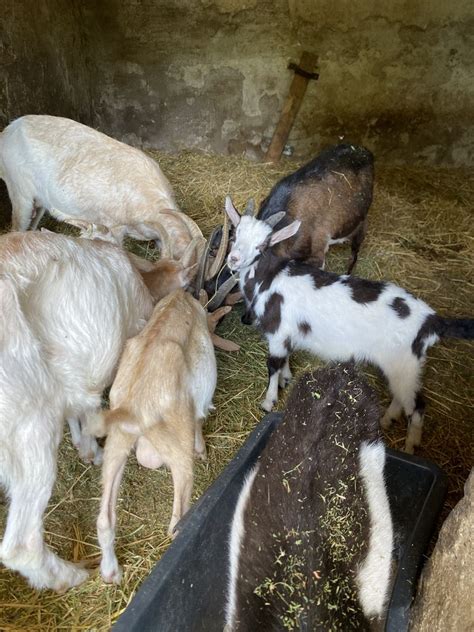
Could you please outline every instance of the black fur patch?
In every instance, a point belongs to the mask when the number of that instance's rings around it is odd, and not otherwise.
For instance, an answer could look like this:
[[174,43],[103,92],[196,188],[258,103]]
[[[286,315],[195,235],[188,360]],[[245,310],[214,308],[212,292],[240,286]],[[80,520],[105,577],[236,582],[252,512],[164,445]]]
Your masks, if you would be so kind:
[[255,319],[255,315],[254,311],[252,307],[250,307],[244,311],[244,313],[241,318],[241,323],[245,325],[252,325]]
[[351,288],[352,298],[356,303],[365,304],[376,301],[384,290],[387,285],[383,282],[374,281],[350,276],[341,280],[343,284],[347,285]]
[[[275,184],[268,195],[261,204],[257,215],[259,219],[265,220],[277,212],[288,210],[288,204],[292,194],[297,186],[306,185],[322,180],[329,174],[334,171],[340,172],[349,171],[356,173],[363,169],[372,170],[374,161],[372,153],[363,147],[346,144],[340,144],[329,148],[323,151],[311,161],[301,167],[293,173],[285,177]],[[289,222],[285,217],[275,228],[280,228]]]
[[273,356],[269,355],[267,359],[267,364],[269,376],[270,377],[276,372],[282,369],[286,361],[286,357],[281,357]]
[[291,260],[288,265],[288,272],[289,276],[303,276],[308,275],[312,277],[314,288],[319,289],[337,282],[341,277],[335,273],[327,272],[310,263],[295,260]]
[[[251,489],[243,517],[245,529],[241,544],[237,585],[237,617],[240,630],[283,630],[285,618],[293,623],[291,629],[310,631],[352,629],[366,632],[371,629],[359,603],[356,570],[366,557],[370,534],[370,517],[360,473],[359,450],[363,442],[372,443],[379,440],[379,412],[375,393],[358,375],[353,366],[344,365],[306,373],[300,378],[289,397],[284,418],[272,434],[259,458],[260,467]],[[299,604],[300,609],[292,612],[289,604]],[[271,590],[276,583],[279,590]]]
[[411,311],[406,301],[403,297],[395,297],[390,305],[390,306],[397,314],[401,319],[405,319],[410,315]]
[[441,319],[435,314],[429,314],[426,318],[419,330],[412,344],[412,350],[415,356],[420,359],[424,354],[424,343],[426,338],[433,334],[440,334],[440,324]]
[[253,278],[250,278],[250,272],[248,272],[245,278],[245,280],[243,288],[243,292],[245,296],[246,299],[250,302],[252,301],[254,294],[256,282],[256,278],[254,274]]
[[312,330],[311,326],[308,322],[304,321],[298,323],[298,328],[301,334],[304,335],[308,335]]
[[255,272],[255,283],[259,283],[259,291],[263,292],[269,289],[273,280],[288,264],[288,259],[274,255],[271,250],[267,250],[261,257],[258,262]]
[[292,350],[292,346],[290,337],[287,337],[284,341],[284,346],[288,352],[291,352]]
[[467,339],[474,339],[474,319],[470,318],[466,318],[454,319],[438,317],[438,332],[440,336]]
[[417,411],[421,416],[424,413],[426,405],[425,401],[421,394],[421,392],[416,393],[415,406],[415,411]]
[[281,321],[281,306],[284,301],[283,296],[279,293],[276,292],[271,294],[266,303],[264,313],[259,322],[259,326],[263,331],[265,333],[275,333],[279,328]]

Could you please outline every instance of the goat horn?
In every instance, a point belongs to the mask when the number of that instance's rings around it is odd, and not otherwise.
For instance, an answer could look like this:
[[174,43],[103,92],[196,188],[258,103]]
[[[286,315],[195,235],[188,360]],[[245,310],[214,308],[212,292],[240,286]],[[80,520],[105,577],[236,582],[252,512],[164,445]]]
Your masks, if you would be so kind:
[[211,298],[207,306],[208,310],[212,311],[216,309],[220,306],[227,295],[233,288],[238,281],[238,278],[232,275],[217,289],[215,293]]
[[150,231],[154,232],[158,235],[160,242],[161,258],[173,259],[173,253],[169,234],[161,220],[156,220],[127,225],[127,233],[132,237],[139,240],[148,240],[149,238],[144,235],[144,230],[148,229]]
[[107,234],[111,230],[104,225],[100,224],[96,224],[85,220],[69,218],[64,220],[64,222],[77,228],[83,231],[96,231],[103,234]]
[[245,216],[252,216],[252,218],[255,214],[255,202],[254,198],[249,198],[245,210],[243,214]]
[[285,211],[282,211],[275,213],[266,219],[265,220],[265,221],[269,226],[273,228],[285,217],[286,213]]
[[207,292],[203,289],[202,288],[199,292],[199,296],[198,299],[201,306],[205,308],[206,305],[208,301],[208,296]]
[[205,245],[203,251],[199,260],[199,264],[198,271],[196,276],[194,292],[193,294],[196,298],[199,296],[204,284],[206,273],[207,263],[209,255],[211,241],[209,240]]
[[[229,221],[227,215],[228,214],[224,214],[224,223],[222,227],[222,233],[221,240],[219,246],[218,251],[215,258],[212,262],[210,266],[209,270],[206,275],[206,280],[209,280],[216,276],[222,267],[224,263],[227,252],[229,240]],[[210,243],[212,243],[212,238],[215,233],[215,230],[210,239]]]
[[184,212],[172,209],[167,209],[159,212],[160,215],[171,215],[179,219],[183,223],[185,224],[189,231],[192,238],[199,237],[203,238],[203,234],[197,224]]

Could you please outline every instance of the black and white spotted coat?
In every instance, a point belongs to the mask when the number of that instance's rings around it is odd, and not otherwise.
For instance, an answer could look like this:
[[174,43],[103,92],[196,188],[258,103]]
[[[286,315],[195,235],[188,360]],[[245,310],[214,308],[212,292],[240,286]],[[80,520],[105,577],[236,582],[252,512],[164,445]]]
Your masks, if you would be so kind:
[[468,338],[474,337],[474,319],[450,320],[438,316],[431,307],[405,290],[389,282],[375,281],[327,272],[308,262],[287,259],[274,255],[270,246],[291,232],[291,226],[285,229],[285,234],[272,233],[272,228],[254,218],[244,216],[237,226],[236,239],[228,258],[229,267],[240,272],[240,287],[252,319],[267,339],[269,346],[269,386],[262,405],[265,410],[270,411],[277,401],[279,384],[285,387],[291,378],[288,360],[292,351],[305,350],[327,360],[367,362],[381,369],[388,381],[393,399],[382,420],[382,425],[387,426],[404,411],[410,422],[406,448],[410,452],[420,443],[424,406],[420,391],[421,373],[427,351],[442,335]]

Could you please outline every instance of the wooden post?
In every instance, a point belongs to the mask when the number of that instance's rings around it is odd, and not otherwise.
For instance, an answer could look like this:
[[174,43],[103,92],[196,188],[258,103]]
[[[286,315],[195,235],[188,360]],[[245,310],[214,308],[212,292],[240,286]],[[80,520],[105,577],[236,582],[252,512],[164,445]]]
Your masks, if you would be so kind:
[[299,65],[293,64],[289,64],[288,68],[294,70],[295,74],[286,100],[281,115],[265,157],[265,162],[277,162],[280,158],[306,91],[307,85],[310,79],[317,79],[319,75],[314,70],[317,60],[317,55],[307,52],[303,52],[300,61]]

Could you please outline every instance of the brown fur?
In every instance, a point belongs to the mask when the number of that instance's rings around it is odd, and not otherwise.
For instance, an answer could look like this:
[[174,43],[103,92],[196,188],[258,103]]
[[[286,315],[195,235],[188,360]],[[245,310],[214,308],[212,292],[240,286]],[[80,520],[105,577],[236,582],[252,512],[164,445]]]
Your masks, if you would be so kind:
[[298,219],[302,224],[297,234],[274,248],[274,252],[280,256],[303,260],[311,259],[320,267],[324,266],[325,255],[331,241],[339,240],[350,241],[352,252],[348,267],[349,274],[356,263],[359,248],[365,235],[366,227],[366,216],[372,200],[374,170],[373,172],[373,155],[365,148],[347,144],[329,147],[312,160],[278,182],[261,205],[257,217],[267,222],[280,212],[286,213],[285,219],[276,224],[280,228]]
[[[205,310],[190,294],[178,289],[158,303],[149,322],[139,334],[127,342],[110,395],[110,410],[105,415],[105,427],[109,431],[104,453],[102,503],[97,525],[99,538],[105,557],[111,559],[116,518],[115,508],[122,472],[129,453],[135,444],[139,462],[146,467],[156,468],[164,464],[171,469],[174,486],[174,501],[169,533],[173,533],[174,527],[189,507],[193,482],[193,448],[201,459],[207,458],[202,433],[202,421],[212,396],[212,382],[204,398],[195,399],[196,388],[201,389],[202,375],[215,375],[215,359]],[[117,574],[108,574],[103,572],[105,581],[117,581]]]
[[283,242],[276,246],[276,253],[282,256],[288,256],[292,258],[306,259],[310,258],[320,265],[324,263],[326,251],[330,239],[349,239],[359,230],[363,229],[368,206],[356,202],[354,192],[372,188],[372,174],[366,170],[362,170],[358,173],[329,173],[324,179],[296,187],[292,194],[287,211],[288,221],[300,220],[302,225],[296,236]]

